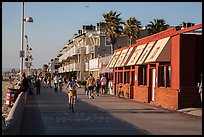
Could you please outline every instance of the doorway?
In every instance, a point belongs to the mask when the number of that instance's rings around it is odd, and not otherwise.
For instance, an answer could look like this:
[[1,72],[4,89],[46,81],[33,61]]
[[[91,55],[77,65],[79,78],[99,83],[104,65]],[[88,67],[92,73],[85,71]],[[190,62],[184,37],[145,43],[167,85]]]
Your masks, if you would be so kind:
[[131,77],[130,83],[131,81],[130,86],[130,99],[133,99],[134,97],[134,89],[135,75],[135,71],[133,71],[132,70],[131,75],[130,79]]
[[148,102],[153,101],[154,101],[154,93],[156,82],[156,68],[152,68],[151,70],[150,68],[149,82],[149,92],[148,96],[149,96]]

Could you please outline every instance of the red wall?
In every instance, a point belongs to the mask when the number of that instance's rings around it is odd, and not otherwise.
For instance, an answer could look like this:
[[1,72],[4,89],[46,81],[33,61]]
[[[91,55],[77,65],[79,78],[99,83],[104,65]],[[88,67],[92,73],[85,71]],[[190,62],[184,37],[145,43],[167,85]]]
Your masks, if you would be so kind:
[[[171,36],[171,88],[158,88],[157,83],[155,89],[154,101],[149,104],[153,104],[156,106],[161,106],[165,108],[172,109],[177,109],[189,107],[201,107],[202,105],[198,92],[197,83],[200,82],[200,75],[202,71],[202,36],[197,36],[180,34],[188,31],[200,28],[202,28],[202,24],[182,30],[176,31],[173,29],[168,30],[143,39],[138,40],[137,44],[130,46],[136,46],[156,40],[161,39],[168,36]],[[149,84],[149,69],[152,69],[148,63],[147,78],[147,86],[138,86],[138,66],[135,66],[135,75],[137,75],[137,79],[134,84],[134,90],[133,99],[140,102],[149,103],[150,96],[148,88]],[[129,93],[130,89],[129,85],[123,85],[123,90]],[[156,76],[158,79],[158,66],[159,64],[155,62],[156,72]],[[122,50],[123,49],[117,49]]]
[[177,90],[175,90],[168,88],[156,88],[155,91],[155,100],[153,104],[156,106],[163,106],[161,107],[166,108],[174,110],[178,109],[178,94]]
[[134,86],[134,95],[133,100],[140,101],[138,102],[148,103],[148,87],[144,86]]
[[177,36],[172,37],[171,54],[171,88],[174,89],[179,89],[180,85],[180,35],[175,35]]

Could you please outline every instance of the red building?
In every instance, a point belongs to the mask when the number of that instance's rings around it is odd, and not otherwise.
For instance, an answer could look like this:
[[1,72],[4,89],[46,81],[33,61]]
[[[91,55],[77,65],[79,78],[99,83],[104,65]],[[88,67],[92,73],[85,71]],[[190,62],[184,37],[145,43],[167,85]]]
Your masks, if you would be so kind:
[[178,109],[190,107],[202,107],[200,97],[198,90],[197,83],[199,83],[201,79],[202,67],[202,33],[188,33],[202,28],[202,24],[197,25],[186,28],[179,30],[175,28],[171,28],[153,35],[137,40],[136,44],[125,47],[115,50],[113,56],[109,62],[107,67],[114,69],[114,95],[118,94],[118,90],[119,84],[122,84],[122,88],[125,97],[139,102],[149,103],[156,106],[160,106],[164,108],[173,109]]

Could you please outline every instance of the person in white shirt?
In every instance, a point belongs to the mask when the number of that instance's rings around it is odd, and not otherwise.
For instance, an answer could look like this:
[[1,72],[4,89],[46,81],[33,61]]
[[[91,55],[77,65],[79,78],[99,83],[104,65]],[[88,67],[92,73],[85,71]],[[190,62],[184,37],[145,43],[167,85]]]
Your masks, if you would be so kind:
[[102,76],[100,82],[101,80],[101,93],[104,94],[105,92],[105,88],[107,81],[106,77],[104,75]]
[[58,88],[58,79],[59,79],[57,75],[55,75],[54,80],[55,92],[57,92]]

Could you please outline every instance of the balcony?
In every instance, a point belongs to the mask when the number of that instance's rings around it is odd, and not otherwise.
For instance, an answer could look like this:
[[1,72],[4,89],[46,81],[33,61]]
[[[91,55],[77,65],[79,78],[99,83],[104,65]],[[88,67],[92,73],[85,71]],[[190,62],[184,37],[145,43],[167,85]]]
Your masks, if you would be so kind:
[[75,46],[73,47],[69,50],[70,56],[79,55],[80,53],[80,47],[79,46]]
[[70,64],[69,72],[70,71],[80,71],[80,63],[72,63],[74,64]]
[[86,62],[85,65],[85,71],[89,71],[89,62]]
[[79,55],[80,53],[80,46],[76,46],[72,47],[74,48],[74,55]]
[[70,65],[66,65],[64,69],[65,69],[65,72],[69,72],[70,68]]
[[58,67],[58,71],[59,73],[63,73],[63,67],[60,67],[59,69]]
[[93,70],[91,71],[95,70],[98,70],[99,66],[99,59],[98,58],[94,58],[94,59],[89,60],[89,70]]
[[71,57],[71,53],[72,51],[70,49],[66,51],[65,56],[65,60],[66,60]]
[[87,45],[86,48],[86,54],[93,53],[94,53],[95,47],[97,45]]

